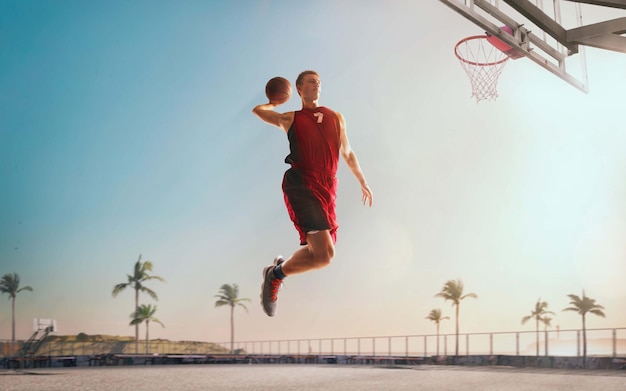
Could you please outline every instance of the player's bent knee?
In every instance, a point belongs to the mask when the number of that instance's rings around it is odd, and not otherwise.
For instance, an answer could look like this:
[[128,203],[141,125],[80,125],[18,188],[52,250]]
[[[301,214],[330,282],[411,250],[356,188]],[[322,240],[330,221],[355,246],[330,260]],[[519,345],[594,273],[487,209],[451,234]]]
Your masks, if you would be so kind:
[[310,249],[313,255],[314,268],[323,268],[329,265],[334,257],[335,253],[334,245],[328,231],[311,231],[308,236]]
[[326,267],[330,265],[331,262],[334,257],[334,248],[330,247],[317,254],[315,258],[316,265],[320,268]]
[[327,256],[323,257],[318,257],[316,261],[316,266],[317,264],[318,268],[323,268],[329,266],[332,260],[332,258]]

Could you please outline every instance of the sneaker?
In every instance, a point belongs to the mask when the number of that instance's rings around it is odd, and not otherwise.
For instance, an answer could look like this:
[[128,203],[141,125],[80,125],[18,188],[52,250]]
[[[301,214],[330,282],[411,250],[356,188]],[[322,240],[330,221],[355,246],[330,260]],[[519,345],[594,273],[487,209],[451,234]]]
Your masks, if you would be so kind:
[[266,266],[263,270],[263,282],[261,288],[261,301],[264,312],[269,316],[274,316],[276,312],[276,304],[278,292],[283,282],[283,280],[276,278],[273,273],[275,267],[286,261],[280,256],[279,256],[274,259],[273,265]]

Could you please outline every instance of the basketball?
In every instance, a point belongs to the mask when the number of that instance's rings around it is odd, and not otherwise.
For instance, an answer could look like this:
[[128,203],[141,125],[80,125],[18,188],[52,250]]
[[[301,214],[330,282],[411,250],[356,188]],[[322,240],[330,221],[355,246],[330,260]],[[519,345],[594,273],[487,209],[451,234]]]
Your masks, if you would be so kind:
[[291,95],[291,86],[290,82],[286,79],[278,76],[271,79],[267,82],[265,90],[267,98],[269,99],[270,103],[277,104],[281,104],[285,102],[290,99]]

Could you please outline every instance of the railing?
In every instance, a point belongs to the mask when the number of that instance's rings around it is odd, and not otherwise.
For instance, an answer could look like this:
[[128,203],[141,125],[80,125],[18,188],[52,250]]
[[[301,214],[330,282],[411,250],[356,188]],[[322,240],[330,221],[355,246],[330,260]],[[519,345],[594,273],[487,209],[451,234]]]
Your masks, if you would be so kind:
[[[270,355],[292,354],[299,355],[361,355],[384,356],[418,356],[425,357],[439,355],[456,355],[456,334],[442,334],[438,337],[434,335],[388,336],[302,339],[259,341],[236,341],[232,350],[240,350],[249,354]],[[541,330],[538,335],[533,331],[501,332],[469,333],[459,334],[458,355],[572,356],[579,357],[583,355],[582,330]],[[626,356],[626,327],[615,329],[587,329],[587,356],[606,356],[611,357]],[[231,350],[230,342],[218,343],[226,349]]]
[[[441,334],[438,339],[436,335],[382,336],[251,341],[235,341],[232,351],[260,355],[353,355],[423,357],[439,355],[447,356],[455,355],[456,336],[452,334]],[[551,330],[539,332],[539,346],[535,331],[468,333],[459,334],[458,355],[464,355],[569,356],[578,357],[583,356],[582,330]],[[134,343],[122,343],[118,341],[82,342],[52,341],[46,341],[39,350],[37,355],[50,356],[117,354],[134,353]],[[611,329],[587,329],[587,356],[626,357],[626,328],[615,328]],[[220,352],[227,353],[231,351],[230,341],[216,344],[201,342],[183,342],[156,340],[150,340],[148,352],[152,354],[203,354]],[[0,358],[13,356],[25,341],[17,341],[14,345],[9,341],[0,339]],[[139,341],[139,353],[146,353],[145,341]]]

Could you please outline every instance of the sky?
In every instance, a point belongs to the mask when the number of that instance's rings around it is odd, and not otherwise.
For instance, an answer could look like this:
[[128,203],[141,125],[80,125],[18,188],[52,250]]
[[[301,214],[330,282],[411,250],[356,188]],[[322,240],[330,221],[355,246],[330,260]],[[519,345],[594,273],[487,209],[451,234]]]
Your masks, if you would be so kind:
[[[229,309],[214,307],[220,285],[236,283],[249,303],[235,312],[236,339],[245,341],[370,336],[433,334],[436,326],[425,318],[434,307],[453,317],[451,304],[435,297],[446,281],[459,278],[477,297],[461,304],[461,332],[533,330],[533,324],[520,324],[540,297],[555,314],[552,325],[565,329],[580,328],[580,315],[560,311],[569,305],[568,294],[586,294],[605,307],[606,318],[589,317],[588,328],[626,328],[626,134],[623,123],[623,92],[626,85],[626,55],[592,48],[586,49],[590,91],[584,94],[526,58],[508,62],[499,80],[497,101],[474,101],[468,79],[451,50],[460,39],[483,31],[438,1],[382,0],[282,1],[55,1],[0,1],[0,274],[18,272],[22,283],[35,289],[17,296],[17,339],[27,339],[32,332],[32,318],[56,318],[59,335],[88,334],[135,335],[129,323],[135,302],[130,289],[112,298],[112,288],[125,280],[140,255],[154,264],[153,272],[167,281],[146,284],[158,294],[158,302],[142,294],[141,304],[157,304],[156,316],[166,327],[151,326],[151,338],[221,342],[229,340]],[[287,278],[279,297],[277,316],[266,318],[259,304],[261,270],[279,254],[288,256],[299,247],[298,236],[283,205],[281,182],[289,145],[283,132],[259,121],[250,110],[265,101],[264,82],[279,74],[292,81],[302,69],[318,70],[322,80],[321,103],[344,114],[349,138],[375,196],[373,208],[362,207],[360,187],[345,164],[340,165],[337,209],[339,228],[335,259],[327,269]],[[10,339],[11,305],[5,294],[0,302],[0,339]],[[586,6],[589,14],[604,20],[624,16],[622,11]],[[294,96],[279,111],[299,110],[300,101]],[[442,322],[441,333],[454,333],[454,322]]]

